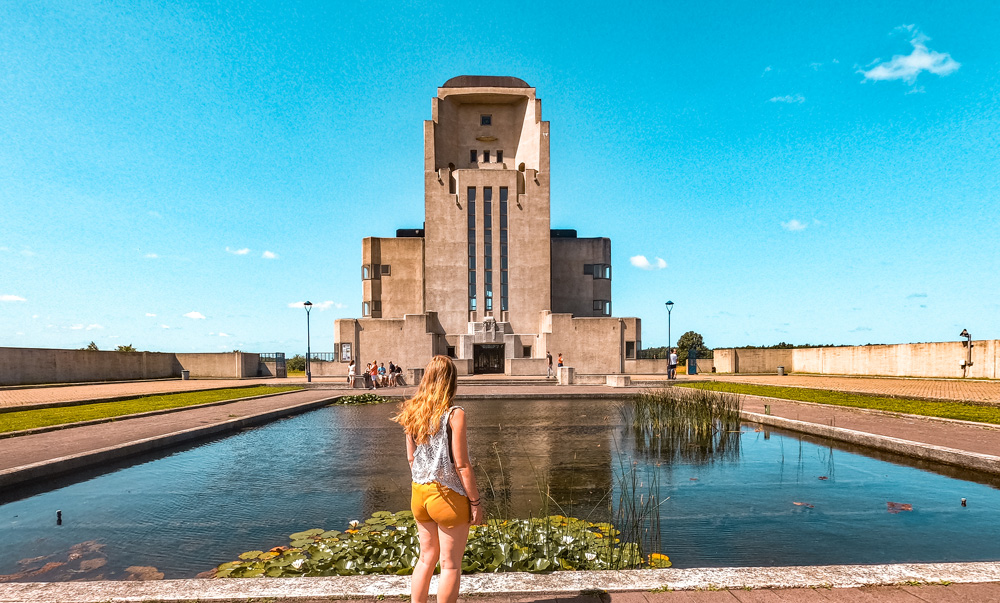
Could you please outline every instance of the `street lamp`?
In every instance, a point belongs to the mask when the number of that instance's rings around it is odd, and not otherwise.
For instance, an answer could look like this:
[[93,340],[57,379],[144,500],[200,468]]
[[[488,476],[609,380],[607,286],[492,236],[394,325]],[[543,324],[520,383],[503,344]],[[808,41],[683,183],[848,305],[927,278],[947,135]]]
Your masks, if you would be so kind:
[[668,350],[667,354],[669,359],[670,350],[672,349],[671,326],[671,314],[674,303],[671,301],[666,301],[665,305],[668,312]]
[[311,351],[310,330],[310,316],[312,304],[310,301],[306,301],[303,305],[307,311],[307,343],[306,366],[306,372],[307,382],[311,382],[311,374],[310,355]]

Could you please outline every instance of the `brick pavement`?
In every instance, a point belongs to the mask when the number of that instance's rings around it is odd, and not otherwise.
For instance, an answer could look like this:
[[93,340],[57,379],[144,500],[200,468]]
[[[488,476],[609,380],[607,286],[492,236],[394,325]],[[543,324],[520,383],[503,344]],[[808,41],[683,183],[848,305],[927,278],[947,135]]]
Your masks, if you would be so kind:
[[883,378],[815,375],[769,375],[713,374],[699,374],[696,379],[767,385],[774,385],[820,389],[898,397],[984,402],[1000,404],[1000,381],[941,379]]

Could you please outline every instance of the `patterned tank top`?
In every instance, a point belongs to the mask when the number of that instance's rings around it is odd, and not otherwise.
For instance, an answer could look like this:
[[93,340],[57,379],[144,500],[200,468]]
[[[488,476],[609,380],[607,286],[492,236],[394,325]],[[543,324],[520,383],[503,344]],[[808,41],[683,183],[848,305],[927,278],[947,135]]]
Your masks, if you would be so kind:
[[417,445],[414,454],[414,458],[411,468],[412,481],[419,484],[425,484],[436,482],[462,495],[467,496],[450,456],[447,431],[448,421],[453,411],[463,407],[456,406],[441,415],[441,423],[437,432],[429,436],[427,442]]

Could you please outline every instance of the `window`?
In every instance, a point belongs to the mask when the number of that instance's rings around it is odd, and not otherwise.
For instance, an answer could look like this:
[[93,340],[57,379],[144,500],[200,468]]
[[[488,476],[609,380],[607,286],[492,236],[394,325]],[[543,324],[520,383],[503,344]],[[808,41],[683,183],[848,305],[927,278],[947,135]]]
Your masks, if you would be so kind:
[[635,353],[636,347],[635,342],[631,341],[625,341],[625,357],[631,359],[635,359]]
[[607,264],[595,264],[594,275],[594,279],[611,279],[611,266]]
[[371,279],[371,269],[370,265],[363,265],[362,268],[362,276],[363,280],[367,280]]
[[363,316],[370,316],[371,314],[371,310],[370,303],[368,302],[363,302],[363,313],[362,311]]
[[497,150],[496,153],[496,162],[498,163],[502,163],[503,161],[503,151],[501,150]]
[[471,150],[470,151],[470,163],[477,163],[478,159],[478,157],[477,150],[473,149]]
[[522,356],[526,358],[530,358],[531,356],[531,346],[523,346],[522,349]]
[[470,300],[470,310],[472,311],[476,311],[477,307],[477,301],[475,297],[471,297]]
[[468,259],[469,281],[469,309],[473,311],[476,310],[476,229],[476,187],[467,187],[467,194],[468,218]]
[[[507,243],[508,239],[507,221],[508,215],[508,187],[499,187],[500,223],[500,247],[501,269],[501,311],[509,311],[508,282],[508,247]],[[502,157],[502,152],[498,150],[498,162]]]
[[592,264],[584,264],[584,268],[583,271],[584,275],[593,276],[594,272],[594,265]]
[[455,346],[447,346],[447,356],[451,358],[455,358]]
[[603,302],[600,300],[594,300],[593,303],[593,309],[595,312],[603,310]]
[[487,296],[486,301],[486,310],[492,310],[492,298]]
[[381,301],[377,300],[372,302],[372,312],[375,313],[381,313],[382,308],[381,307]]
[[481,117],[481,126],[491,126],[492,117],[491,114],[482,114]]
[[485,163],[489,163],[490,161],[490,151],[488,150],[484,150],[483,153],[483,162]]
[[390,276],[391,274],[391,266],[389,265],[381,265],[381,275],[386,276]]
[[593,304],[593,308],[594,312],[604,316],[611,316],[611,302],[606,300],[594,300]]

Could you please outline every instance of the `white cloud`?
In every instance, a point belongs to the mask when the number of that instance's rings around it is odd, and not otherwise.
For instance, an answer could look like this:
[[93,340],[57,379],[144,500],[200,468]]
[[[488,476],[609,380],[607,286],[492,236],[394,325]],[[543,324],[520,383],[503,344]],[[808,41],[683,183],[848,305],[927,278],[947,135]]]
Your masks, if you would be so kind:
[[813,62],[809,64],[809,67],[813,69],[815,71],[817,71],[822,67],[823,63],[817,62]]
[[154,253],[146,253],[144,257],[146,258],[155,259],[159,258],[158,254]]
[[891,60],[883,62],[877,59],[871,69],[859,71],[866,80],[881,81],[900,80],[912,86],[921,72],[926,71],[944,77],[958,70],[961,64],[954,60],[949,53],[943,53],[929,50],[925,43],[930,39],[919,31],[914,25],[900,26],[896,31],[905,31],[911,35],[910,43],[913,49],[909,55],[894,55]]
[[102,329],[104,328],[101,324],[93,323],[89,325],[84,329],[89,331],[92,330]]
[[314,307],[319,309],[324,310],[330,309],[331,307],[339,309],[345,308],[347,306],[344,304],[335,302],[331,300],[327,300],[322,302],[314,303]]
[[144,315],[147,317],[155,317],[158,316],[154,313],[148,313],[148,312]]
[[803,95],[799,94],[789,95],[772,97],[768,102],[776,103],[799,104],[804,103],[806,99]]
[[222,337],[229,337],[231,336],[223,332],[221,332],[217,334],[219,335],[217,336]]
[[661,258],[656,257],[654,262],[651,263],[645,256],[640,255],[630,257],[630,263],[634,266],[644,270],[648,270],[663,269],[667,267],[666,261]]
[[10,294],[2,294],[0,297],[0,302],[23,302],[27,300],[21,296]]
[[165,324],[160,324],[161,328],[166,329],[171,329],[171,327]]
[[9,252],[10,250],[8,247],[4,246],[0,246],[0,252]]
[[782,222],[781,224],[784,229],[791,231],[799,231],[803,230],[807,228],[807,224],[802,223],[796,219],[792,219],[787,222]]
[[249,253],[250,249],[248,248],[234,249],[227,246],[225,249],[227,252],[236,255],[245,255]]
[[279,257],[276,253],[266,250],[262,253],[262,258],[269,259],[276,259]]
[[202,314],[201,313],[196,311],[192,311],[183,315],[185,317],[193,319],[206,319],[206,317]]
[[65,327],[71,330],[81,330],[85,329],[85,325],[81,324],[77,324],[69,327]]
[[290,308],[300,308],[304,307],[304,302],[293,302],[288,304],[289,309]]

